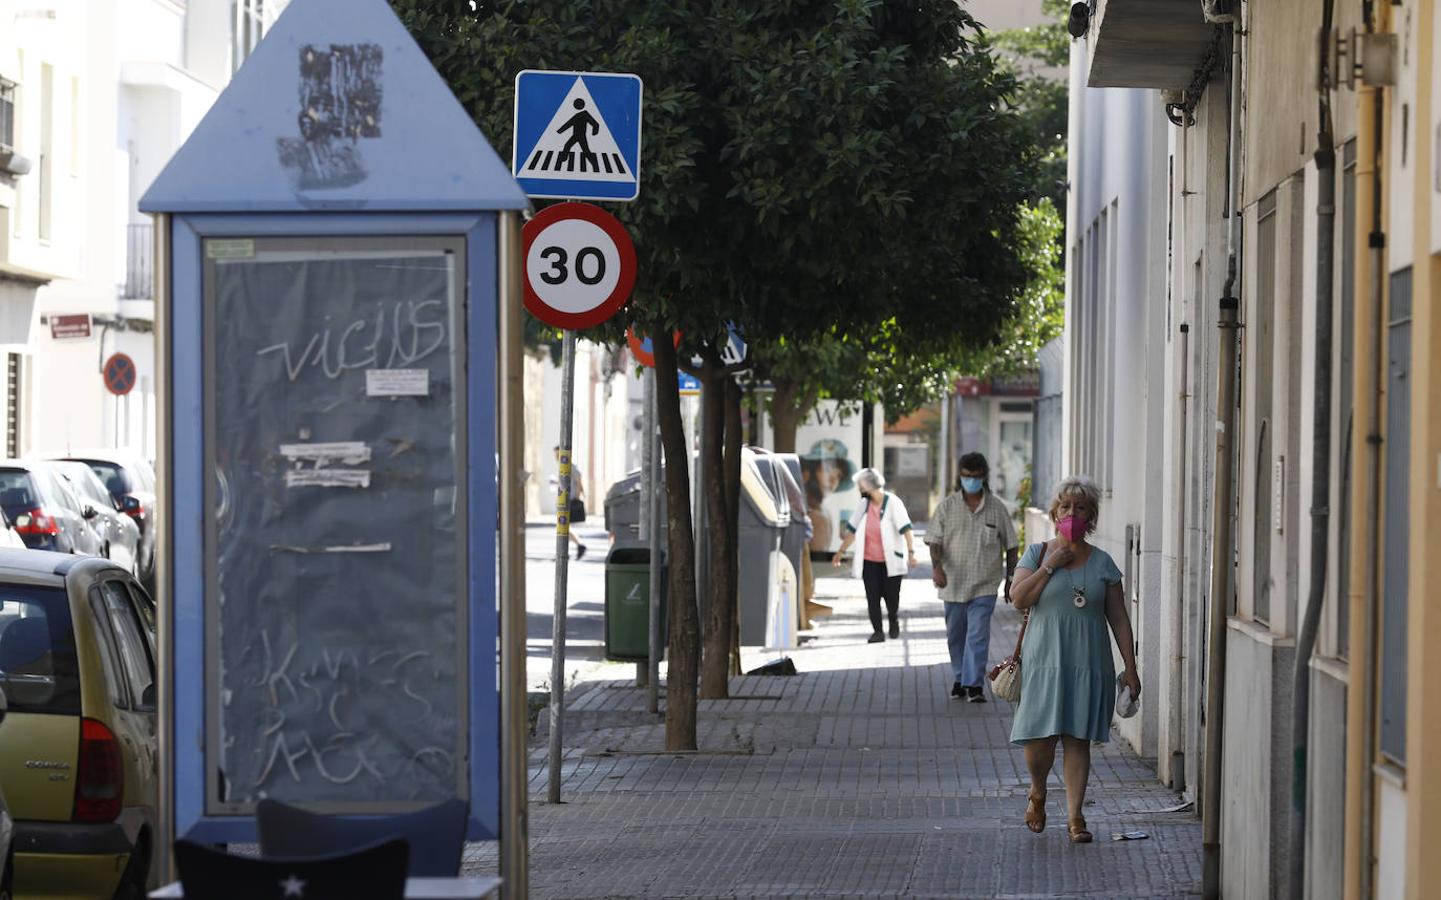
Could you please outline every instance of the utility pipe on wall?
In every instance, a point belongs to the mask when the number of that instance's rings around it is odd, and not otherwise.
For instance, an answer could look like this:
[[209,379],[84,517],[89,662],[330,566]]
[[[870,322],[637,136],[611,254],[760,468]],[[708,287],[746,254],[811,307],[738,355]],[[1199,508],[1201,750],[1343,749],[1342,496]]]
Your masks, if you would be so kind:
[[1232,545],[1233,472],[1237,363],[1237,341],[1239,302],[1237,294],[1242,249],[1241,242],[1240,178],[1241,36],[1245,30],[1239,19],[1230,26],[1232,44],[1227,202],[1230,225],[1228,232],[1228,276],[1219,303],[1219,376],[1216,432],[1213,530],[1208,625],[1209,644],[1206,676],[1204,797],[1203,802],[1203,897],[1220,897],[1221,852],[1220,841],[1220,811],[1226,654],[1226,628],[1232,585],[1234,551]]
[[1381,87],[1373,89],[1374,107],[1372,118],[1374,159],[1372,170],[1372,226],[1368,236],[1373,374],[1368,399],[1368,424],[1367,439],[1370,461],[1368,483],[1369,547],[1364,608],[1365,626],[1360,658],[1363,675],[1361,689],[1362,693],[1364,737],[1361,741],[1362,802],[1360,813],[1362,859],[1360,869],[1361,897],[1373,897],[1374,809],[1374,743],[1371,724],[1375,721],[1376,667],[1382,523],[1381,498],[1383,455],[1381,424],[1381,397],[1385,374],[1384,324],[1385,270],[1382,181],[1384,118],[1384,95]]
[[1173,609],[1169,632],[1171,649],[1170,682],[1168,694],[1169,734],[1168,742],[1171,750],[1171,789],[1178,792],[1185,790],[1184,741],[1184,694],[1183,685],[1185,660],[1184,635],[1185,600],[1185,571],[1187,532],[1187,487],[1189,372],[1189,325],[1184,323],[1179,326],[1179,355],[1181,360],[1180,389],[1178,398],[1179,444],[1177,483],[1179,487],[1176,514],[1178,536]]
[[1330,465],[1333,334],[1335,193],[1335,156],[1330,97],[1334,76],[1329,67],[1329,52],[1334,13],[1334,0],[1323,0],[1323,13],[1318,52],[1318,128],[1315,155],[1318,184],[1317,225],[1315,359],[1313,412],[1311,568],[1309,596],[1298,636],[1293,681],[1292,727],[1293,772],[1288,895],[1295,900],[1303,899],[1305,882],[1305,845],[1307,822],[1307,776],[1309,725],[1310,666],[1326,592],[1329,540]]

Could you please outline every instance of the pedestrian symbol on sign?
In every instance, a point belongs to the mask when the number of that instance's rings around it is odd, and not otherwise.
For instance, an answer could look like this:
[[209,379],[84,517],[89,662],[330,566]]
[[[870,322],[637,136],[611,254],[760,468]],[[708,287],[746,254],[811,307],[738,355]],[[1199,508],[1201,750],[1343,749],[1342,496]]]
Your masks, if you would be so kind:
[[565,173],[565,177],[579,180],[628,182],[635,180],[609,128],[590,111],[597,108],[582,78],[577,75],[563,103],[558,107],[520,174],[525,177],[545,177]]
[[[576,98],[572,105],[579,111],[566,122],[558,131],[572,130],[572,134],[560,152],[563,157],[570,158],[569,152],[571,147],[578,144],[580,156],[580,170],[584,171],[588,161],[594,171],[599,171],[599,166],[596,161],[596,154],[590,150],[588,139],[590,133],[599,134],[600,128],[599,122],[585,110],[586,104],[584,99]],[[537,150],[537,158],[541,151]]]
[[636,76],[623,74],[526,71],[517,75],[515,126],[512,171],[529,196],[624,200],[634,199],[637,194],[640,144],[641,82]]

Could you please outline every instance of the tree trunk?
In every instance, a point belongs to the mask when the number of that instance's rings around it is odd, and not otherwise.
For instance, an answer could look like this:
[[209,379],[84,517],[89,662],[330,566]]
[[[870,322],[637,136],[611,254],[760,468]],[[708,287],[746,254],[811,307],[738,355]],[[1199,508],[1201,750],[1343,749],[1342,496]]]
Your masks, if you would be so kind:
[[771,399],[771,418],[773,434],[773,453],[796,453],[796,438],[798,429],[818,401],[816,390],[812,388],[803,394],[799,386],[793,381],[778,378],[774,379],[775,389]]
[[697,750],[697,705],[696,682],[700,649],[699,618],[696,604],[695,549],[691,518],[690,490],[688,473],[689,457],[681,416],[676,352],[668,328],[657,328],[652,341],[656,365],[657,409],[664,451],[667,495],[669,581],[668,585],[669,621],[667,648],[666,750]]
[[798,386],[792,381],[778,378],[774,380],[775,389],[770,400],[770,414],[773,436],[771,449],[777,453],[794,453],[799,419],[797,411]]
[[739,628],[739,555],[738,551],[740,490],[742,450],[743,446],[741,416],[742,390],[734,378],[726,378],[725,427],[724,492],[727,501],[726,560],[722,570],[729,581],[729,596],[733,599],[735,612],[732,616],[730,666],[730,674],[737,675],[741,674]]
[[702,415],[705,421],[705,445],[700,453],[706,462],[702,485],[706,495],[707,545],[701,551],[708,554],[708,590],[701,671],[700,697],[704,699],[727,699],[733,626],[736,601],[735,582],[729,573],[729,535],[733,509],[726,496],[722,455],[726,444],[727,375],[718,359],[707,358],[702,370]]

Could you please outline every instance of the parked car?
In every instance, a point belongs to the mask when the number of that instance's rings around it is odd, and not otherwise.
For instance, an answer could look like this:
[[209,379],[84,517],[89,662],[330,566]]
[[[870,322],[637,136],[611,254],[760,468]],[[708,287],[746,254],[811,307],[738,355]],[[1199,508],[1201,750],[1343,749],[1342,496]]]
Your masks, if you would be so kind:
[[[13,900],[13,847],[14,823],[4,799],[3,790],[0,790],[0,900]],[[7,702],[4,692],[0,689],[0,725],[3,725],[7,712]]]
[[102,556],[103,543],[84,515],[85,507],[54,468],[49,464],[10,460],[0,462],[0,508],[14,524],[16,531],[28,548],[89,555]]
[[120,563],[140,578],[139,554],[139,527],[134,520],[120,512],[116,502],[88,464],[76,461],[61,460],[48,463],[56,468],[84,506],[82,512],[103,543],[102,556]]
[[156,480],[153,467],[145,458],[135,452],[118,449],[96,449],[92,450],[74,450],[53,454],[43,454],[49,458],[79,461],[89,465],[114,499],[118,509],[133,519],[138,527],[140,535],[140,578],[148,583],[154,573],[155,531],[153,526],[156,498]]
[[156,655],[151,601],[133,576],[112,561],[44,552],[4,550],[0,552],[0,689],[8,696],[8,714],[0,727],[0,785],[14,818],[13,873],[15,896],[143,899],[151,881],[158,836],[157,791]]

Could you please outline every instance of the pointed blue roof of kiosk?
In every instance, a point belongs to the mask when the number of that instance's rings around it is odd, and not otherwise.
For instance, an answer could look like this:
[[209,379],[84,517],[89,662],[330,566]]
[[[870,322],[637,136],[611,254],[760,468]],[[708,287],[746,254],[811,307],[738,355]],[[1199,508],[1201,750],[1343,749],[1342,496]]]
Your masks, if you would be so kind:
[[139,208],[147,212],[227,212],[514,210],[528,207],[527,196],[385,0],[294,0],[144,195]]

